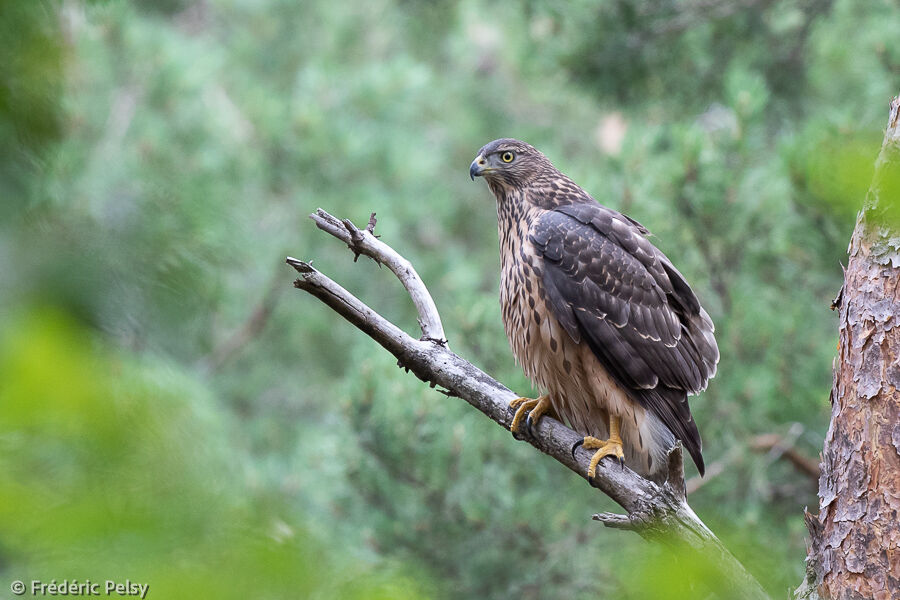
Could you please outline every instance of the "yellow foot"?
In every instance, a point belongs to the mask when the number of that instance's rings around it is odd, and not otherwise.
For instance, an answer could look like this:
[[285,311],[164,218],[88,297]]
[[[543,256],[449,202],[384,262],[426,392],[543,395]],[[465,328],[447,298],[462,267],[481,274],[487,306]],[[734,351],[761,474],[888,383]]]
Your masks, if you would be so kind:
[[517,410],[516,411],[510,426],[510,431],[514,434],[518,432],[522,420],[527,412],[526,426],[529,430],[550,407],[549,396],[545,395],[536,399],[522,398],[518,398],[509,403],[509,407]]
[[605,441],[589,436],[575,443],[572,448],[572,454],[574,459],[575,452],[578,447],[582,446],[586,449],[597,449],[589,462],[588,477],[592,480],[596,475],[596,469],[601,459],[607,456],[613,456],[617,458],[620,465],[624,468],[624,455],[621,437],[617,435],[611,435],[609,439]]

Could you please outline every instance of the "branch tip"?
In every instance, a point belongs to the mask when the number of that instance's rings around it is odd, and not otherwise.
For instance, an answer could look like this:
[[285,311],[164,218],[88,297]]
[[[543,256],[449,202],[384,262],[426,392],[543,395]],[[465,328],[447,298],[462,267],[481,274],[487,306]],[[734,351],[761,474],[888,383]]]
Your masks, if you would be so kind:
[[292,267],[301,274],[310,273],[314,272],[315,270],[312,266],[311,262],[307,262],[288,256],[285,260],[286,264],[290,265]]
[[608,512],[594,514],[591,519],[593,520],[601,522],[604,526],[616,529],[629,530],[636,530],[637,528],[628,515]]
[[354,254],[354,263],[363,254],[373,259],[379,266],[386,265],[398,278],[407,290],[417,310],[423,335],[438,339],[445,338],[439,315],[433,299],[419,276],[410,263],[392,248],[379,240],[373,233],[377,221],[375,213],[371,213],[365,229],[361,230],[348,219],[340,219],[319,208],[310,215],[318,228],[343,241]]
[[363,241],[363,235],[359,228],[354,225],[349,219],[341,219],[341,222],[346,229],[350,234],[352,241],[357,244]]

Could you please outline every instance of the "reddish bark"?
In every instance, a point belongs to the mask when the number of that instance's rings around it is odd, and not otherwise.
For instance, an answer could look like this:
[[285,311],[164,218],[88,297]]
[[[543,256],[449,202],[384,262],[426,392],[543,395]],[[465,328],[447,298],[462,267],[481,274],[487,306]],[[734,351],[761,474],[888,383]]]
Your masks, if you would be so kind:
[[892,600],[900,599],[900,388],[900,225],[897,218],[900,205],[900,96],[892,101],[889,123],[874,178],[851,239],[844,285],[835,304],[840,310],[840,336],[831,396],[832,416],[824,446],[819,491],[819,516],[806,515],[811,537],[808,559],[808,580],[799,597],[835,600],[863,599]]

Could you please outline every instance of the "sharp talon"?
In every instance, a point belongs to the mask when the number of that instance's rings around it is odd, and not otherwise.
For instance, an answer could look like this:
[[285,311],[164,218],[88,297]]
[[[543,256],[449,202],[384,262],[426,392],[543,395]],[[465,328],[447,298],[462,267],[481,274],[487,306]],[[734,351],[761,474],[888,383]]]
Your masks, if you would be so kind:
[[582,446],[584,442],[584,439],[580,439],[580,440],[576,442],[572,445],[571,452],[573,459],[575,458],[575,453],[578,447]]
[[618,461],[620,465],[621,470],[624,470],[625,466],[625,462],[623,457],[618,457]]
[[[537,399],[519,398],[515,399],[509,403],[509,408],[515,410],[513,418],[509,426],[509,430],[514,433],[520,429],[527,429],[526,433],[528,437],[532,436],[532,429],[539,419],[549,409],[549,405],[546,395]],[[525,439],[520,436],[515,439]],[[524,419],[524,427],[521,426]]]

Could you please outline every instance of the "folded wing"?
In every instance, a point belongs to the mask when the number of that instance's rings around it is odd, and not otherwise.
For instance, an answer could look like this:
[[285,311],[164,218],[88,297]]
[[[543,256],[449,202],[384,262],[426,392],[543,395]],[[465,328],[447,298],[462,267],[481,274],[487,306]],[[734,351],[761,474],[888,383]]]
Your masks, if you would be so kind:
[[691,415],[686,395],[702,390],[715,372],[719,356],[712,322],[683,277],[666,257],[646,239],[647,230],[628,217],[595,203],[580,203],[560,207],[544,214],[532,225],[530,239],[544,259],[543,283],[554,315],[576,342],[584,340],[604,367],[635,400],[658,416],[677,438],[681,439],[702,474],[703,470],[700,435]]

